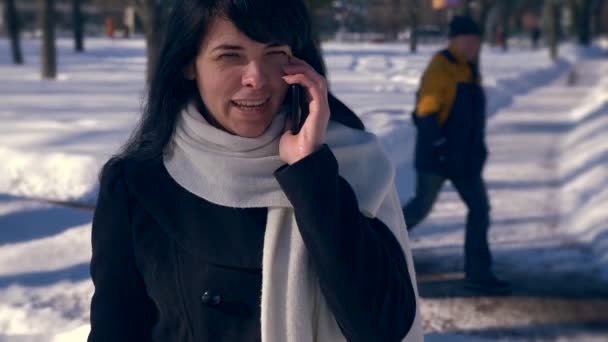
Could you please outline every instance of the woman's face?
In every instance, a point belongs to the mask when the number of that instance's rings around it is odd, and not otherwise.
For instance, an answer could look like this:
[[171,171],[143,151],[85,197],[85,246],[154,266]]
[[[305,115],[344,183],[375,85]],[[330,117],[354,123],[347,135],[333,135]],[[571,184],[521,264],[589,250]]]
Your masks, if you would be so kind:
[[210,26],[207,34],[201,45],[197,57],[187,73],[188,78],[196,80],[200,95],[215,124],[229,133],[244,137],[258,137],[269,127],[281,105],[288,86],[282,78],[284,74],[283,67],[288,64],[291,53],[290,47],[286,45],[271,45],[253,41],[237,29],[231,21],[219,17]]

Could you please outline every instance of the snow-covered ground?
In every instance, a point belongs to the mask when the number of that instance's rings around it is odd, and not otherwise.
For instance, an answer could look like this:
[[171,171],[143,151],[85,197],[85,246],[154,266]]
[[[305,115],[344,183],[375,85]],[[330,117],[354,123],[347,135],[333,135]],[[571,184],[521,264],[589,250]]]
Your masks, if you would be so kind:
[[[608,139],[606,133],[608,129],[608,78],[598,79],[598,84],[588,93],[584,94],[585,101],[583,105],[572,111],[570,118],[571,126],[564,139],[560,141],[559,172],[561,183],[560,196],[561,202],[562,226],[581,241],[589,245],[596,263],[600,266],[598,270],[604,279],[608,279],[608,211],[606,207],[608,200]],[[608,68],[605,63],[596,63],[589,64],[588,69],[580,72],[591,72],[596,77],[608,74]],[[590,78],[583,77],[582,83]]]
[[[412,233],[416,265],[419,272],[425,322],[430,341],[453,340],[458,333],[462,340],[535,337],[582,340],[607,337],[596,331],[608,322],[608,216],[601,206],[608,198],[608,139],[604,133],[608,127],[608,83],[598,77],[608,72],[608,61],[595,59],[598,50],[581,52],[570,46],[563,46],[559,63],[550,62],[546,50],[515,49],[507,53],[484,49],[482,69],[489,96],[488,138],[492,155],[486,171],[493,207],[492,243],[498,269],[514,282],[515,296],[506,298],[476,297],[459,290],[464,210],[454,191],[447,187],[429,220]],[[123,143],[136,122],[142,101],[145,59],[143,41],[89,39],[85,55],[72,52],[70,40],[59,40],[59,80],[53,81],[39,80],[38,42],[24,41],[26,65],[17,67],[9,64],[8,54],[0,55],[0,341],[81,341],[86,336],[91,285],[88,275],[91,212],[47,203],[40,199],[95,205],[98,167]],[[411,195],[413,172],[411,165],[414,133],[409,117],[421,71],[438,46],[423,46],[419,53],[412,56],[404,45],[327,44],[323,45],[332,90],[358,113],[369,129],[379,135],[398,170],[397,185],[402,202]],[[8,42],[0,39],[0,51],[9,51]],[[568,87],[568,79],[578,81]]]

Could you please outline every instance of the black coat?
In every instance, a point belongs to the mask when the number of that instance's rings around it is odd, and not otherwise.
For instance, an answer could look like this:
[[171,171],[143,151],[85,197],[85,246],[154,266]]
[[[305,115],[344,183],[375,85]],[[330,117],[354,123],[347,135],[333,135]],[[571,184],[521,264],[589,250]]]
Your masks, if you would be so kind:
[[[101,177],[100,193],[93,223],[91,273],[95,288],[91,306],[91,323],[90,342],[151,341],[214,341],[260,341],[260,336],[261,267],[266,208],[246,209],[222,207],[195,196],[179,186],[168,174],[162,163],[144,164],[128,161],[115,161]],[[405,258],[398,241],[380,220],[364,218],[359,212],[356,198],[349,184],[338,175],[338,165],[329,148],[325,147],[296,164],[279,169],[274,174],[293,206],[300,231],[318,274],[321,289],[345,336],[351,341],[396,341],[405,336],[413,322],[416,310],[416,301]]]

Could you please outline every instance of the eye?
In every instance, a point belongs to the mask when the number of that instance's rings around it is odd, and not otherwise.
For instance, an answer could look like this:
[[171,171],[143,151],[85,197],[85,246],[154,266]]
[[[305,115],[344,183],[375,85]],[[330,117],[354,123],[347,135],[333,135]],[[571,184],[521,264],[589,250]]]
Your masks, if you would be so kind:
[[276,50],[268,52],[268,55],[277,56],[286,56],[288,55],[286,51],[280,50]]
[[219,59],[225,59],[238,58],[239,56],[238,54],[234,53],[224,53],[218,56]]

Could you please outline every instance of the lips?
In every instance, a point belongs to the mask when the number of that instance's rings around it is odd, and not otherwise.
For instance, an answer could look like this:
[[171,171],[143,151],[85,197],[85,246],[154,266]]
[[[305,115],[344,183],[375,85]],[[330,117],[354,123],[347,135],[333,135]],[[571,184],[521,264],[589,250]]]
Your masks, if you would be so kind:
[[249,99],[233,100],[231,101],[232,105],[240,109],[245,110],[257,110],[261,109],[268,103],[269,99],[270,98],[265,98],[267,99]]

